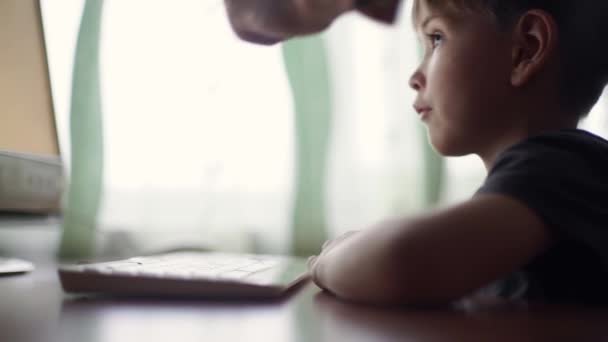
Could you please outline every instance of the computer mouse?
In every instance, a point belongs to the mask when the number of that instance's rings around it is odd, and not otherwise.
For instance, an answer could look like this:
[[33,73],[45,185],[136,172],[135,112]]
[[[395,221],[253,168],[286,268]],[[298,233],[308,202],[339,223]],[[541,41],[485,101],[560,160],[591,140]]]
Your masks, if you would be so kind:
[[0,275],[20,274],[29,272],[33,271],[35,267],[31,262],[20,259],[12,258],[6,258],[0,257]]

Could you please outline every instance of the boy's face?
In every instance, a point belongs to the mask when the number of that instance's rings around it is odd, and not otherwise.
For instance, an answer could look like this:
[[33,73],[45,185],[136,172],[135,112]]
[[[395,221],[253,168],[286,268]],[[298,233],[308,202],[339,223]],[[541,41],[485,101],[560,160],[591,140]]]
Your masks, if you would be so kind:
[[483,149],[488,149],[505,135],[509,110],[511,61],[511,41],[508,35],[503,33],[489,14],[475,13],[454,13],[429,7],[425,0],[419,0],[415,17],[415,28],[423,44],[424,50],[424,57],[419,67],[411,77],[410,84],[418,93],[415,106],[423,121],[427,124],[431,142],[438,151],[445,155],[462,155],[472,153],[483,154]]

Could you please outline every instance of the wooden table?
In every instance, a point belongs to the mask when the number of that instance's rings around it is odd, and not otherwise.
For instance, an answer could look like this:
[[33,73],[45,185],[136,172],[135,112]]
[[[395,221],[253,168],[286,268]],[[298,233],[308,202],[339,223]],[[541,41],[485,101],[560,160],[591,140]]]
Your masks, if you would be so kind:
[[426,310],[373,308],[341,302],[323,293],[310,283],[304,285],[282,300],[273,302],[234,302],[206,300],[173,300],[76,297],[64,294],[60,287],[53,263],[37,262],[38,269],[32,274],[0,278],[0,342],[46,341],[85,342],[100,342],[245,341],[249,342],[260,341],[302,342],[307,341],[494,341],[608,341],[608,310],[557,306],[508,305],[497,303],[476,306],[470,310],[439,309]]

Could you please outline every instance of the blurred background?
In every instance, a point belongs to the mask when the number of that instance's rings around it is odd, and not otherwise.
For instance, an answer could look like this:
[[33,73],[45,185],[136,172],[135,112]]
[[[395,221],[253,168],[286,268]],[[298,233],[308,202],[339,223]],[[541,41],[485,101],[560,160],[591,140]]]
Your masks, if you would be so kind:
[[[440,159],[428,145],[425,129],[411,107],[415,96],[407,82],[417,63],[419,54],[406,5],[394,27],[375,23],[356,13],[345,15],[323,34],[269,47],[239,41],[229,27],[221,0],[154,0],[106,1],[93,12],[102,10],[99,35],[98,48],[99,63],[89,65],[100,79],[99,103],[87,96],[81,100],[99,108],[101,124],[85,128],[76,136],[70,133],[70,120],[76,115],[73,96],[83,96],[73,72],[85,1],[41,1],[62,154],[70,172],[73,163],[86,162],[71,156],[72,147],[86,144],[86,137],[101,133],[101,144],[87,153],[99,154],[101,172],[88,182],[101,187],[93,214],[88,212],[93,228],[88,236],[97,252],[129,255],[179,246],[208,247],[226,250],[305,255],[317,252],[324,240],[352,229],[366,228],[381,220],[400,215],[412,215],[438,205],[445,205],[471,196],[484,179],[485,169],[476,156]],[[605,95],[582,126],[602,136],[608,137],[608,101]],[[83,204],[68,197],[65,204],[75,212]],[[77,224],[65,233],[80,229]]]

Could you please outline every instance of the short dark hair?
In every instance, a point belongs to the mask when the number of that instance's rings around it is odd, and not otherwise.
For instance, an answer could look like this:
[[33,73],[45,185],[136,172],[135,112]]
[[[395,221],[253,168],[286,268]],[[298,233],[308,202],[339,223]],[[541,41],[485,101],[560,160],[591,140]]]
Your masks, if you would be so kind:
[[608,19],[606,15],[608,11],[608,0],[417,0],[414,4],[414,15],[416,15],[419,1],[426,1],[428,5],[434,8],[445,9],[456,11],[478,11],[487,12],[494,16],[500,26],[507,28],[514,24],[520,16],[530,10],[535,9],[543,10],[553,16],[558,27],[559,44],[558,51],[561,64],[560,73],[560,103],[579,117],[587,115],[602,94],[603,90],[608,82]]

